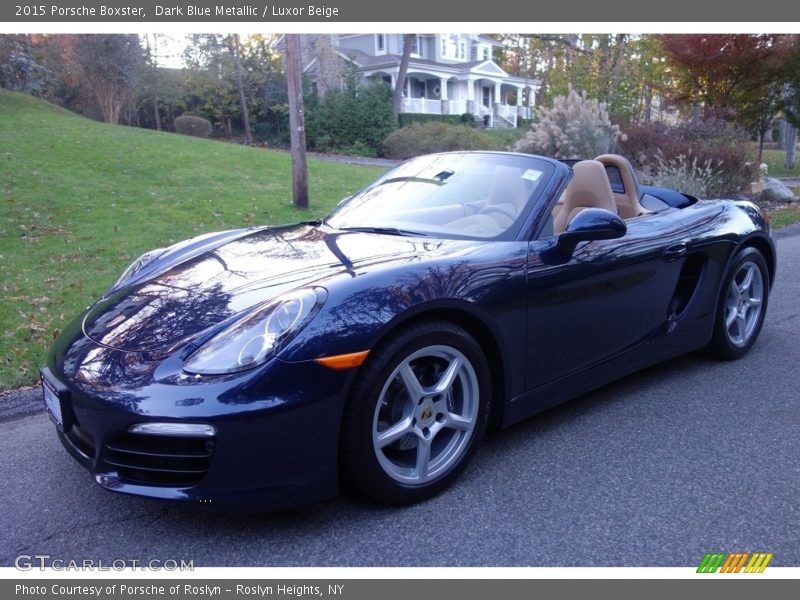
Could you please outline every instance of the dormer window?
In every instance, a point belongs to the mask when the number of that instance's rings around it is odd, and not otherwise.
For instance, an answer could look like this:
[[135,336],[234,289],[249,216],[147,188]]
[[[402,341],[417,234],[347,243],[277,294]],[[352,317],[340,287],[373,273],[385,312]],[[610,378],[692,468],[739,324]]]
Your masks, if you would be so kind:
[[491,56],[491,52],[490,47],[486,46],[483,49],[483,60],[490,60]]
[[376,54],[386,54],[386,43],[385,34],[375,34],[375,42]]

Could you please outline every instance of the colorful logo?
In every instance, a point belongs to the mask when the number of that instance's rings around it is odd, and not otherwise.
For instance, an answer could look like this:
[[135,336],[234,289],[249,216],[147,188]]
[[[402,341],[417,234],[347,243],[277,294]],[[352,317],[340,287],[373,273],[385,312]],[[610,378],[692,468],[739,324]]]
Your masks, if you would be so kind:
[[748,573],[763,573],[773,557],[773,553],[707,553],[703,558],[696,572],[701,573],[737,573],[741,572]]

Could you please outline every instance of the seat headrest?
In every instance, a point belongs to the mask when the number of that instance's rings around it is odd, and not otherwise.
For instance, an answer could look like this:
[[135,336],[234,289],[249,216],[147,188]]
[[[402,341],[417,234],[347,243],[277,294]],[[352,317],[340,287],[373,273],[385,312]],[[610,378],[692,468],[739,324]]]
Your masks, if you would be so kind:
[[616,167],[620,172],[626,193],[630,194],[631,197],[637,199],[641,197],[640,184],[636,173],[631,164],[625,157],[615,154],[604,154],[599,156],[595,159],[605,166],[609,166]]
[[511,204],[519,211],[527,201],[529,194],[525,182],[522,177],[522,170],[516,167],[502,165],[495,167],[489,193],[488,204]]
[[571,209],[577,207],[587,208],[592,207],[601,208],[616,212],[616,205],[604,165],[597,160],[586,160],[576,163],[573,167],[574,175],[567,188],[565,202]]

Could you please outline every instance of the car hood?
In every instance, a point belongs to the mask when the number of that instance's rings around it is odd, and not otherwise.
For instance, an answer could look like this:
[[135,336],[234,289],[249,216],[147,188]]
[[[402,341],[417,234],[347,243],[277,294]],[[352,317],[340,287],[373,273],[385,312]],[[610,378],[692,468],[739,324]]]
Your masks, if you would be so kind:
[[220,243],[180,255],[160,259],[146,269],[157,274],[112,293],[90,308],[83,321],[83,333],[95,342],[111,348],[133,352],[157,352],[172,349],[254,307],[270,300],[291,289],[320,282],[337,275],[358,270],[370,265],[406,259],[420,251],[422,239],[339,231],[323,227],[302,225],[294,227],[245,231],[238,235],[228,236]]

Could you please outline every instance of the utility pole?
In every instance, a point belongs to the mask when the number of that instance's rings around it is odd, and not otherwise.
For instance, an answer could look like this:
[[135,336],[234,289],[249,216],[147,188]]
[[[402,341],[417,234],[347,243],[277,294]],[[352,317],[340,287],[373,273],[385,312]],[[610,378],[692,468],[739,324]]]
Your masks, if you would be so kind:
[[308,192],[308,182],[306,158],[306,142],[304,122],[304,110],[301,59],[300,44],[300,34],[286,34],[286,70],[288,94],[293,186],[293,203],[296,208],[307,209],[309,205]]

